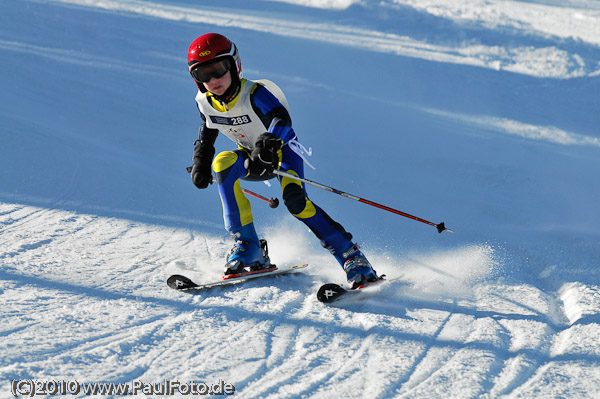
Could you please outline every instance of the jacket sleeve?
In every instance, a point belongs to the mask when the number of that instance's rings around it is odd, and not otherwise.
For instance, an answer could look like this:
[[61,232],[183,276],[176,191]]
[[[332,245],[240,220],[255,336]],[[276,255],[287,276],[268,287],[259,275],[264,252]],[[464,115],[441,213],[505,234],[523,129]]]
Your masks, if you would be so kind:
[[202,162],[202,160],[206,161],[211,162],[214,156],[215,150],[214,144],[218,135],[218,129],[207,128],[205,120],[206,122],[205,116],[201,113],[202,118],[203,122],[199,129],[198,135],[198,139],[194,143],[194,153],[193,160],[194,164],[198,164]]
[[267,132],[277,135],[285,143],[296,137],[295,133],[292,127],[291,117],[288,111],[275,96],[266,88],[258,83],[251,93],[250,98],[251,104],[254,110],[261,120]]

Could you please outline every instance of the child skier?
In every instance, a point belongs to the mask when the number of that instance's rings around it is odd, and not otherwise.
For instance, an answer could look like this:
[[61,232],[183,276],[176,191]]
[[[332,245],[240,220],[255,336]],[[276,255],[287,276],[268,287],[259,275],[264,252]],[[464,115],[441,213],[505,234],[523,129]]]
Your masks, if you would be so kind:
[[[209,33],[196,38],[190,45],[188,53],[188,68],[199,89],[195,99],[203,121],[194,148],[193,165],[190,177],[197,188],[203,189],[212,183],[214,172],[223,207],[225,226],[236,243],[228,255],[225,267],[225,275],[260,269],[269,265],[269,259],[262,247],[254,226],[250,203],[244,195],[240,186],[240,180],[267,180],[275,177],[272,172],[276,169],[304,178],[303,150],[293,129],[285,97],[275,84],[267,80],[253,81],[243,78],[241,61],[236,45],[221,34]],[[321,241],[322,245],[330,251],[346,272],[348,283],[356,287],[364,282],[379,279],[364,255],[352,241],[352,235],[309,199],[304,186],[299,181],[279,176],[284,203],[291,214],[306,225]],[[219,131],[238,145],[236,150],[222,152],[215,157],[215,142]]]

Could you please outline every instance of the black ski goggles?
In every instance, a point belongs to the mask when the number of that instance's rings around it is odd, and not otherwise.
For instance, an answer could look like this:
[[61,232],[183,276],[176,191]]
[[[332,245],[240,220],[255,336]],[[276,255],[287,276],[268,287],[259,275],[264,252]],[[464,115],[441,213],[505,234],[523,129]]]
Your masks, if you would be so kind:
[[229,60],[224,59],[219,61],[197,66],[192,69],[190,73],[195,80],[200,83],[205,83],[209,82],[213,78],[218,79],[224,76],[231,68]]

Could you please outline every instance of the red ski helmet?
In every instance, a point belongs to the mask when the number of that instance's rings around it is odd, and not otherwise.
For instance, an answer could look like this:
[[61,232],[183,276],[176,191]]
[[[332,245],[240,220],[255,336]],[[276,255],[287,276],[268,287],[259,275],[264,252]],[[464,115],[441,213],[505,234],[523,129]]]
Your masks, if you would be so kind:
[[[188,51],[188,68],[190,72],[196,67],[202,64],[215,62],[222,58],[229,58],[230,66],[232,73],[232,78],[239,80],[243,77],[241,60],[239,53],[235,44],[224,36],[216,33],[207,33],[195,39],[191,44]],[[205,91],[204,85],[201,82],[195,81],[201,91]]]

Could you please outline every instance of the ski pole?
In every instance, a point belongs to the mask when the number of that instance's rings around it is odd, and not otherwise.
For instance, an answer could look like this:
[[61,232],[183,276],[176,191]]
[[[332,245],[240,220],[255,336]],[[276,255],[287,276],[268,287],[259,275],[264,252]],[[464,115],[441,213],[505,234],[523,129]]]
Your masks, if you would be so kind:
[[[247,189],[242,188],[242,191],[246,194],[256,198],[264,201],[273,209],[278,207],[279,203],[279,202],[278,198],[274,197],[269,199],[261,195]],[[217,180],[213,178],[213,183]]]
[[[258,194],[246,189],[242,188],[242,190],[244,193],[264,201],[272,208],[277,208],[279,204],[279,199],[274,197],[270,199]],[[187,172],[191,173],[192,168],[191,166],[186,168]],[[214,176],[212,182],[216,182]]]
[[242,191],[247,194],[256,198],[264,201],[268,203],[269,207],[273,208],[273,209],[278,207],[279,203],[279,202],[278,198],[270,198],[270,199],[253,192],[249,190],[245,189],[242,188]]
[[274,170],[273,173],[281,177],[285,177],[299,181],[348,198],[366,204],[409,218],[429,225],[437,228],[439,234],[445,231],[447,231],[454,234],[454,231],[445,227],[444,222],[437,224],[409,214],[375,202],[350,194],[308,179],[302,178],[284,171]]

